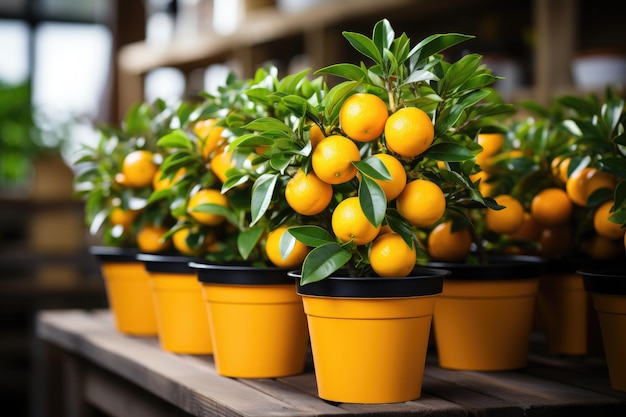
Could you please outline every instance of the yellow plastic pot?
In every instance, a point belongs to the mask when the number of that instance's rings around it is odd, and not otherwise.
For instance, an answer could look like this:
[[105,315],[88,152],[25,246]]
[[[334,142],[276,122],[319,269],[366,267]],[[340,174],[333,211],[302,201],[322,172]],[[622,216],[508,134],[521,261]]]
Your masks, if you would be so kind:
[[173,353],[186,354],[209,354],[213,353],[208,315],[202,292],[202,287],[197,278],[195,270],[189,267],[190,258],[179,256],[170,256],[147,254],[138,254],[137,259],[143,262],[149,277],[155,307],[160,345],[165,350]]
[[90,252],[98,259],[105,284],[108,300],[116,328],[121,333],[136,336],[156,336],[158,332],[155,311],[149,281],[149,277],[142,262],[136,259],[137,251],[131,248],[124,248],[96,246],[90,248]]
[[223,376],[246,378],[273,378],[298,374],[304,371],[308,342],[308,335],[305,315],[300,297],[296,294],[294,281],[288,278],[285,270],[277,268],[259,268],[240,266],[224,266],[201,263],[190,263],[197,271],[199,280],[202,284],[203,293],[210,323],[216,371]]
[[534,305],[542,266],[537,259],[526,261],[504,261],[488,265],[440,264],[440,267],[448,269],[451,273],[444,283],[443,292],[436,302],[433,325],[440,367],[451,369],[479,371],[495,371],[519,369],[524,368],[527,362],[530,334],[533,322]]
[[[349,403],[388,403],[409,401],[420,398],[427,350],[436,295],[440,293],[446,271],[439,270],[420,270],[406,278],[362,278],[330,277],[318,282],[304,285],[298,284],[298,292],[301,296],[308,322],[319,397],[329,401]],[[298,280],[300,273],[291,273]]]
[[544,329],[546,336],[549,352],[557,354],[578,355],[583,355],[587,353],[587,339],[589,300],[589,296],[584,289],[582,277],[575,273],[563,273],[554,272],[543,274],[541,278],[537,300],[538,304],[538,312],[541,316]]
[[626,272],[622,269],[609,270],[591,269],[578,271],[583,276],[585,289],[591,293],[593,306],[598,316],[611,386],[613,389],[626,392]]

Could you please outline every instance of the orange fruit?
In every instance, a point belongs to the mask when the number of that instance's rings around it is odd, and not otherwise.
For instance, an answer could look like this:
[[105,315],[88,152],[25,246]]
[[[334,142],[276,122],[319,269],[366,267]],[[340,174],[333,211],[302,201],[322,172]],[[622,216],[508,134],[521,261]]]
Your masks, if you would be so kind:
[[109,214],[109,220],[112,225],[121,225],[125,231],[130,229],[138,214],[137,211],[130,210],[126,210],[118,206],[114,206],[111,210]]
[[392,180],[382,180],[374,179],[374,181],[380,185],[383,190],[388,202],[398,197],[405,187],[407,180],[407,176],[406,171],[403,165],[397,158],[392,155],[380,153],[373,156],[380,160],[385,165],[391,176]]
[[439,186],[429,180],[418,179],[407,183],[403,191],[396,199],[396,207],[398,211],[411,225],[419,227],[429,227],[441,219],[446,209],[446,202],[444,194]]
[[616,180],[614,176],[608,172],[600,171],[595,168],[587,167],[579,171],[574,172],[568,179],[566,183],[566,190],[567,194],[573,203],[583,207],[587,205],[587,201],[590,195],[597,190],[601,188],[607,188],[614,190],[616,184]]
[[515,232],[522,227],[524,220],[524,208],[519,200],[512,196],[507,194],[502,194],[494,198],[499,205],[506,207],[500,210],[487,209],[485,215],[486,226],[489,231],[500,234],[510,234]]
[[612,215],[611,210],[614,201],[607,201],[599,206],[594,213],[593,223],[595,231],[600,235],[610,239],[621,239],[626,231],[626,229],[619,224],[608,219]]
[[191,247],[187,239],[192,231],[192,228],[184,228],[176,231],[172,236],[172,242],[177,251],[186,256],[200,256],[215,242],[216,238],[215,233],[211,231],[205,234],[201,243],[198,247]]
[[573,206],[571,201],[566,192],[562,188],[551,187],[541,191],[531,199],[530,211],[534,219],[545,226],[551,226],[561,224],[566,222],[571,218],[573,210]]
[[286,257],[281,256],[280,243],[284,234],[289,228],[285,226],[281,226],[271,231],[267,236],[265,248],[266,254],[269,260],[276,266],[282,268],[292,268],[301,265],[309,251],[309,248],[300,241],[296,240],[294,246],[287,255]]
[[324,139],[317,145],[312,154],[312,166],[315,173],[321,180],[329,184],[339,184],[349,181],[356,176],[357,170],[353,163],[361,160],[359,149],[353,141],[343,136],[337,135],[332,135]]
[[560,183],[565,184],[568,178],[568,170],[571,159],[569,158],[564,158],[559,155],[554,158],[551,162],[550,167],[551,165],[551,170],[553,177],[557,179]]
[[210,169],[219,180],[224,183],[227,179],[226,171],[232,167],[236,165],[233,155],[232,151],[227,150],[227,146],[222,146],[216,150],[215,154],[212,158],[210,162]]
[[155,174],[158,169],[158,165],[155,161],[155,155],[153,152],[145,150],[135,150],[126,155],[123,161],[121,171],[122,184],[132,188],[141,188],[151,185]]
[[434,260],[446,262],[455,262],[464,260],[470,252],[472,241],[471,232],[467,229],[462,229],[458,231],[452,232],[452,221],[448,220],[437,225],[429,234],[427,240],[428,253]]
[[228,207],[228,202],[227,197],[217,190],[213,189],[201,189],[190,198],[187,207],[187,212],[198,222],[202,224],[211,226],[220,224],[225,220],[224,216],[212,213],[196,211],[196,207],[205,204],[213,204]]
[[543,228],[541,231],[538,241],[540,247],[539,251],[539,255],[548,259],[552,259],[564,256],[572,250],[573,246],[574,233],[568,224],[563,224],[561,225],[551,226]]
[[312,123],[312,125],[309,131],[309,139],[311,143],[313,149],[326,137],[322,130],[320,128],[317,124]]
[[542,227],[529,212],[524,212],[522,226],[516,231],[507,235],[512,239],[520,239],[532,241],[537,241],[541,233]]
[[285,189],[285,198],[290,207],[299,214],[310,216],[317,214],[325,209],[331,201],[333,194],[333,189],[331,185],[319,179],[314,172],[305,173],[301,168],[296,173],[287,183]]
[[169,189],[176,183],[183,178],[186,172],[186,167],[181,167],[171,178],[163,177],[161,170],[157,170],[153,179],[153,190],[157,191]]
[[401,156],[411,158],[419,155],[425,151],[432,143],[434,139],[434,126],[429,116],[423,111],[415,107],[406,107],[398,110],[388,118],[384,129],[386,146],[393,152]]
[[217,120],[213,119],[204,119],[195,123],[193,127],[193,131],[199,139],[201,156],[205,161],[209,161],[211,153],[218,148],[225,139],[222,135],[224,127],[220,126],[216,126]]
[[388,110],[384,101],[377,96],[369,93],[356,93],[347,98],[342,105],[340,110],[339,117],[340,126],[343,132],[350,138],[359,142],[369,142],[379,137],[383,132],[388,116]]
[[370,251],[369,258],[372,269],[381,277],[404,277],[410,274],[415,266],[416,260],[416,250],[415,246],[409,247],[400,235],[392,232],[393,233],[386,233],[377,237],[373,242]]
[[138,247],[141,252],[152,253],[160,252],[170,248],[171,244],[171,240],[163,240],[163,236],[170,230],[164,226],[159,226],[152,224],[144,224],[137,234],[137,243]]
[[504,138],[503,134],[499,133],[480,133],[477,137],[477,143],[482,146],[483,150],[479,153],[484,157],[488,157],[493,156],[500,152],[503,147],[504,142]]
[[381,226],[373,226],[363,212],[358,197],[350,197],[341,201],[332,213],[331,222],[332,229],[336,237],[345,243],[353,240],[355,245],[364,245],[374,240],[380,231]]

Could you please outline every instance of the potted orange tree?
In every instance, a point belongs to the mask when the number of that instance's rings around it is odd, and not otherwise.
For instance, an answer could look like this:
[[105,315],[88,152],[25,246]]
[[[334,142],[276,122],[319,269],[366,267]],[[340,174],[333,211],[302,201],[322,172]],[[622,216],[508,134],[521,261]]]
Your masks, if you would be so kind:
[[[584,243],[595,245],[605,241],[603,252],[611,252],[613,260],[581,266],[578,272],[583,278],[585,289],[591,294],[594,308],[598,316],[611,387],[617,390],[626,391],[626,368],[624,364],[626,313],[626,277],[623,270],[624,254],[623,247],[626,243],[626,152],[624,147],[625,101],[612,90],[608,90],[603,101],[592,95],[585,98],[567,97],[562,100],[571,112],[565,123],[579,145],[575,147],[568,170],[568,190],[580,200],[576,203],[582,206],[582,218],[579,235],[587,239],[590,234],[594,240]],[[588,251],[594,249],[587,246]]]
[[170,248],[170,241],[161,239],[173,221],[166,206],[160,203],[150,204],[148,200],[154,188],[161,186],[159,168],[162,156],[156,144],[157,137],[172,129],[172,123],[188,112],[188,105],[183,105],[176,109],[159,100],[151,105],[145,104],[137,105],[129,110],[121,126],[99,126],[100,139],[94,144],[85,144],[76,154],[73,163],[75,170],[74,186],[76,197],[85,200],[85,220],[91,234],[102,240],[103,245],[94,245],[89,249],[100,261],[109,301],[117,329],[125,334],[153,336],[157,334],[157,324],[147,275],[142,264],[136,258],[138,252],[159,252]]
[[347,31],[343,35],[372,65],[335,64],[317,71],[349,79],[329,89],[325,86],[309,98],[293,94],[273,94],[284,113],[261,117],[244,126],[253,132],[239,137],[231,146],[248,150],[265,147],[244,175],[253,184],[250,203],[252,223],[269,216],[289,228],[280,240],[281,256],[286,257],[299,242],[311,248],[300,269],[292,271],[307,314],[319,393],[321,398],[341,402],[379,403],[412,400],[419,397],[435,297],[441,293],[446,269],[418,267],[417,260],[427,257],[419,236],[437,225],[447,213],[459,213],[459,224],[469,224],[469,218],[460,215],[472,207],[503,209],[494,199],[481,195],[478,181],[470,177],[480,171],[475,159],[481,148],[475,138],[480,131],[499,131],[494,118],[512,112],[512,106],[494,100],[490,86],[497,78],[482,64],[480,55],[469,54],[455,62],[447,62],[441,52],[471,38],[463,34],[434,34],[413,46],[405,33],[397,36],[387,19],[376,23],[371,37]]
[[[304,80],[306,73],[294,74],[279,80],[276,68],[270,66],[258,70],[252,79],[243,80],[231,75],[216,96],[206,95],[199,107],[198,120],[194,126],[175,130],[163,136],[157,143],[169,152],[162,166],[166,175],[173,175],[183,167],[186,174],[176,187],[153,194],[151,199],[167,201],[172,214],[177,220],[166,236],[172,236],[175,243],[179,238],[195,257],[190,265],[195,271],[204,295],[211,331],[216,371],[223,376],[246,378],[261,378],[278,377],[301,373],[305,366],[308,337],[304,312],[293,281],[287,277],[288,268],[298,267],[308,251],[303,244],[289,257],[281,260],[277,243],[284,228],[271,232],[270,224],[277,221],[268,217],[251,222],[250,207],[251,186],[247,183],[246,168],[255,163],[253,149],[236,149],[231,142],[250,132],[244,125],[268,114],[282,111],[274,105],[279,101],[268,97],[272,94],[302,93],[303,88],[311,90],[310,83]],[[199,135],[194,130],[201,126],[209,126],[209,134]],[[261,144],[255,152],[263,152]]]

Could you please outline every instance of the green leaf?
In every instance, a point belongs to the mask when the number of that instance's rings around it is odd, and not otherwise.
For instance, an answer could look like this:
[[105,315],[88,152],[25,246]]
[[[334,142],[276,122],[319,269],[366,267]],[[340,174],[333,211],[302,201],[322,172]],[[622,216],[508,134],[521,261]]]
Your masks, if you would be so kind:
[[288,229],[288,233],[294,236],[298,240],[304,244],[311,247],[318,247],[328,243],[336,242],[336,240],[324,229],[318,226],[310,225],[305,226],[293,226]]
[[425,70],[418,70],[411,73],[404,81],[403,85],[425,81],[438,80],[438,77],[433,73],[429,71]]
[[251,225],[253,225],[260,220],[267,210],[272,200],[272,198],[278,179],[278,174],[263,174],[255,181],[252,189],[251,208],[251,217],[252,215]]
[[343,34],[344,36],[353,47],[362,54],[372,59],[376,64],[382,64],[382,57],[380,52],[376,46],[373,41],[366,36],[359,33],[354,32],[350,32],[344,31]]
[[381,225],[385,215],[387,206],[387,202],[386,197],[382,188],[377,182],[367,176],[362,176],[359,187],[359,191],[358,194],[361,207],[366,217],[372,225],[376,226],[376,227]]
[[364,72],[360,67],[353,64],[345,63],[340,64],[336,64],[328,66],[316,71],[316,74],[322,74],[333,75],[344,78],[350,80],[356,81],[360,81],[367,78],[367,72]]
[[441,142],[430,146],[422,155],[424,157],[436,160],[448,162],[461,162],[475,158],[474,157],[474,153],[464,146],[453,142]]
[[339,84],[332,88],[324,98],[323,103],[325,118],[329,124],[333,124],[338,118],[341,105],[345,100],[361,83],[357,81],[346,81]]
[[617,126],[621,120],[624,108],[624,100],[619,100],[614,99],[606,102],[606,103],[602,110],[603,116],[604,121],[610,131],[613,131]]
[[383,180],[391,180],[392,178],[387,168],[382,161],[378,158],[374,156],[370,156],[360,161],[353,162],[354,165],[361,174],[363,174],[374,179]]
[[240,232],[237,237],[237,244],[238,250],[243,259],[247,259],[258,243],[263,235],[264,231],[264,227],[259,226],[255,226]]
[[279,244],[279,252],[283,260],[287,259],[290,254],[293,250],[297,242],[297,240],[294,236],[287,232],[282,234]]
[[351,258],[351,252],[344,249],[337,243],[333,242],[318,247],[312,250],[306,257],[303,264],[301,280],[301,285],[316,282],[328,277],[346,264]]
[[614,194],[613,198],[614,204],[617,207],[626,207],[626,179],[622,179],[617,185]]
[[261,117],[249,123],[243,127],[247,130],[264,132],[274,130],[281,131],[287,133],[293,133],[292,129],[288,127],[285,123],[275,118],[271,117]]
[[316,111],[314,107],[309,103],[309,101],[301,97],[294,95],[290,95],[283,98],[281,102],[283,104],[298,118],[304,118],[310,120],[316,116]]
[[193,207],[191,211],[194,212],[205,213],[219,215],[224,217],[228,217],[231,215],[231,211],[226,207],[222,205],[210,203],[204,203],[202,204],[198,204],[197,206]]
[[296,92],[298,87],[307,75],[310,70],[307,69],[295,74],[290,74],[286,76],[279,82],[278,86],[277,91],[281,92],[294,93]]
[[390,49],[394,39],[395,33],[390,23],[387,19],[383,19],[375,24],[373,31],[373,35],[372,39],[379,52],[382,54],[385,49]]
[[386,218],[387,223],[392,230],[394,232],[400,235],[407,244],[412,247],[415,236],[412,228],[400,214],[396,209],[391,208],[387,209]]
[[92,235],[96,235],[108,217],[108,212],[105,208],[97,213],[91,218],[91,222],[89,226],[89,233]]
[[178,129],[171,132],[160,138],[157,142],[157,146],[165,148],[193,149],[193,143],[191,139],[182,129]]
[[420,65],[429,59],[429,57],[442,51],[450,47],[470,39],[474,38],[474,36],[454,33],[450,33],[448,34],[437,34],[429,36],[417,44],[409,53],[409,57],[417,53],[420,55],[418,55],[417,64]]

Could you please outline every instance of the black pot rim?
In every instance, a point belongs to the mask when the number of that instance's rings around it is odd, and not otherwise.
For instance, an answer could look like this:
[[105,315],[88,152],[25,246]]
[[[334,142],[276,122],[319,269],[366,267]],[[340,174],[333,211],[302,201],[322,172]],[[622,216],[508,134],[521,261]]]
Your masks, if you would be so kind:
[[542,258],[533,256],[521,255],[514,255],[510,256],[490,256],[488,264],[472,264],[457,262],[429,262],[424,265],[433,268],[442,268],[450,271],[450,276],[445,280],[498,280],[527,279],[538,278],[542,273],[544,265],[546,261]]
[[601,267],[594,268],[581,269],[576,272],[583,277],[583,281],[585,290],[592,293],[596,293],[614,295],[626,295],[626,272],[623,268]]
[[93,245],[88,247],[89,253],[96,257],[101,262],[138,262],[136,257],[139,252],[137,247],[121,247],[98,245]]
[[195,269],[191,268],[188,264],[196,258],[180,255],[163,255],[147,253],[137,253],[136,259],[144,263],[145,269],[149,272],[174,273],[195,273]]
[[301,275],[301,270],[289,271],[288,276],[295,278],[297,294],[302,295],[347,298],[404,298],[422,296],[436,295],[442,292],[444,279],[451,273],[445,269],[418,267],[407,277],[356,277],[342,276],[340,271],[322,280],[312,283],[301,285],[299,279]]
[[243,285],[269,285],[294,284],[293,280],[286,275],[289,269],[274,267],[260,267],[241,265],[224,265],[199,261],[191,261],[188,265],[197,272],[198,280],[203,283]]
[[574,258],[574,257],[559,259],[550,259],[545,261],[544,272],[561,273],[576,273],[580,270],[585,270],[596,269],[597,267],[618,268],[626,262],[626,257],[622,256],[609,259],[601,259],[601,260],[583,256],[579,256]]

